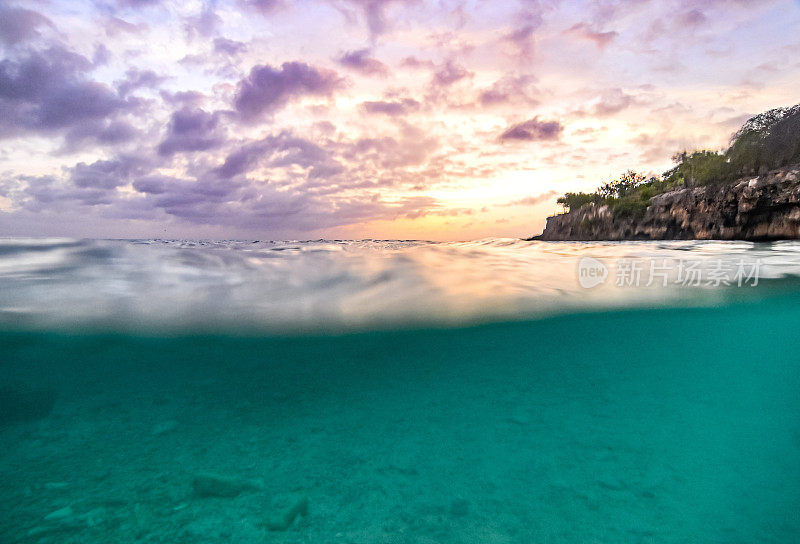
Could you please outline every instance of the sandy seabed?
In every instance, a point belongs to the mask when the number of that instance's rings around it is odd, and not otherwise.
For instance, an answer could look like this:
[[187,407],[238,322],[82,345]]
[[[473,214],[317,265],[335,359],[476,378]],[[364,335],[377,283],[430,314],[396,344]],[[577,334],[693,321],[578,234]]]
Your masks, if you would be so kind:
[[[155,338],[103,335],[5,334],[0,340],[6,413],[0,416],[0,542],[6,543],[427,543],[739,543],[800,541],[800,343],[795,339],[796,313],[790,306],[605,313],[450,330],[400,331],[325,337],[245,338],[194,336]],[[222,496],[198,491],[197,479],[210,475],[238,488]],[[277,529],[272,522],[306,499],[309,509]],[[52,406],[37,414],[35,403],[50,398],[35,391],[53,391]]]

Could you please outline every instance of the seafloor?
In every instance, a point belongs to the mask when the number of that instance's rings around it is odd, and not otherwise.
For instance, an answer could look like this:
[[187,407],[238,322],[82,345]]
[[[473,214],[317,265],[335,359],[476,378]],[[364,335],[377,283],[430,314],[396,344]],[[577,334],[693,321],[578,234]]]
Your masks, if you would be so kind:
[[[471,543],[788,543],[800,541],[800,315],[797,299],[771,300],[722,308],[598,313],[452,330],[398,331],[337,336],[273,337],[72,335],[20,332],[0,335],[0,445],[0,541],[7,543]],[[307,499],[308,511],[281,527],[284,514]],[[208,472],[231,480],[204,486]]]

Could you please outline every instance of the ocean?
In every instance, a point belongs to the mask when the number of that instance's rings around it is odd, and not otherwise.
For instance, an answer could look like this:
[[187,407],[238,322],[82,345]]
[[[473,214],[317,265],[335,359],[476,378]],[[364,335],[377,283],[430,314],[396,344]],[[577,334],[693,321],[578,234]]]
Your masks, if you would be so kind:
[[241,241],[0,239],[0,543],[37,543],[783,543],[800,540],[800,242],[726,242],[557,243],[496,239],[459,243],[411,241]]

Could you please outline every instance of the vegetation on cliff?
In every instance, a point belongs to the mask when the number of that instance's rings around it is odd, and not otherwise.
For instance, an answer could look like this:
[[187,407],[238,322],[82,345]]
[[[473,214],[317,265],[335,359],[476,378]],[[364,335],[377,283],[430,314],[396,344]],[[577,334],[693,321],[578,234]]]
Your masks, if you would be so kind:
[[617,179],[603,184],[594,193],[568,192],[557,200],[567,211],[574,210],[586,205],[608,204],[615,216],[622,217],[643,215],[652,197],[676,188],[701,186],[716,183],[726,183],[747,175],[761,174],[800,160],[800,104],[791,107],[773,109],[750,118],[732,137],[730,147],[724,152],[703,150],[676,153],[672,158],[677,165],[660,176],[647,177],[630,169]]

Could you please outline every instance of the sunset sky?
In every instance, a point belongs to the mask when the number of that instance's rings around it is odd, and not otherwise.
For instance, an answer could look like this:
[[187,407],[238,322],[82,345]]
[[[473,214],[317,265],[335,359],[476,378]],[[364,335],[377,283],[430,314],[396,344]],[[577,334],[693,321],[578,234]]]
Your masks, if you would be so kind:
[[629,168],[656,175],[670,167],[670,155],[683,148],[724,149],[731,135],[751,114],[800,102],[800,2],[796,0],[597,0],[591,1],[253,0],[181,1],[159,0],[43,0],[0,4],[0,235],[294,239],[337,238],[402,238],[456,240],[537,234],[557,207],[554,199],[564,191],[591,190]]

